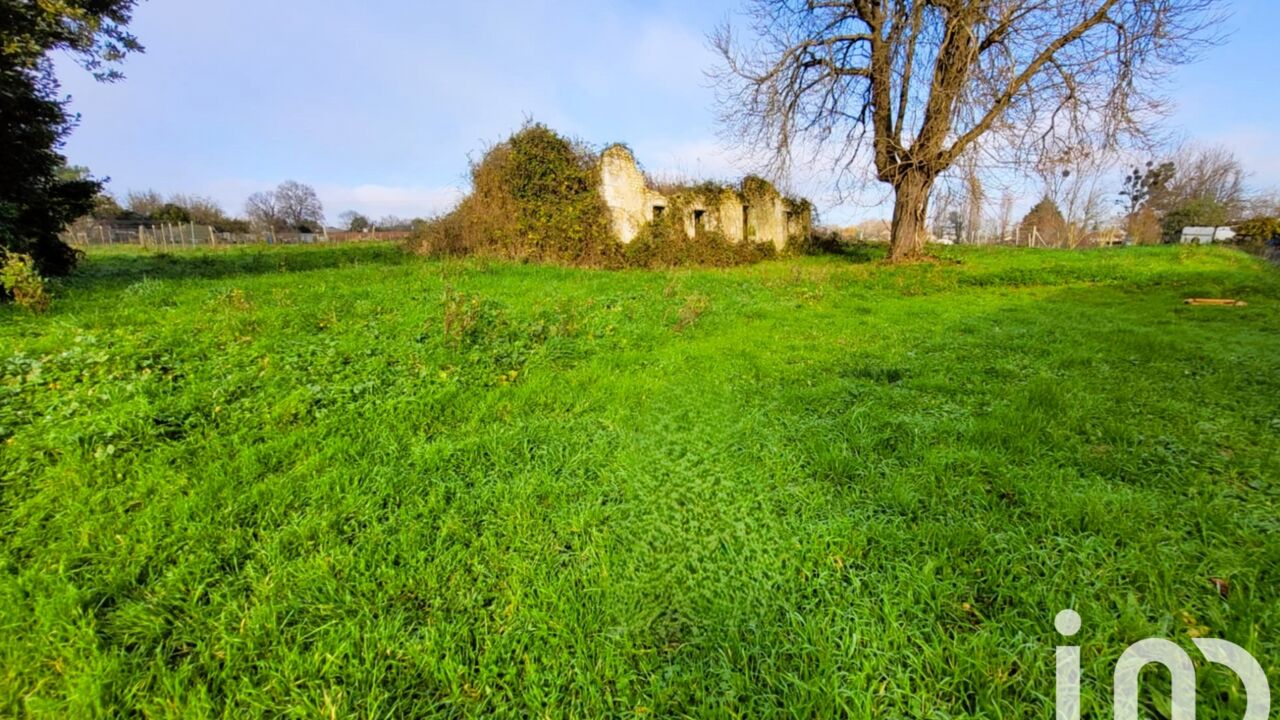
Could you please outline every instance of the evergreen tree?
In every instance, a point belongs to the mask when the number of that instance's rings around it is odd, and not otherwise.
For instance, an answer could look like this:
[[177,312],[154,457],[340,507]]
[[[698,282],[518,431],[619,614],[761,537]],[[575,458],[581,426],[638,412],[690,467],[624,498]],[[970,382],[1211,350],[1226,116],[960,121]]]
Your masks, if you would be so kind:
[[1040,243],[1052,247],[1056,247],[1064,244],[1067,238],[1067,224],[1062,213],[1055,203],[1049,197],[1045,197],[1032,208],[1021,222],[1021,232],[1024,238],[1030,237],[1033,233],[1037,235]]
[[65,274],[75,265],[76,252],[57,237],[70,222],[92,211],[103,184],[79,168],[69,168],[60,150],[76,119],[67,112],[67,100],[61,97],[49,54],[56,50],[68,52],[101,81],[110,82],[122,77],[114,66],[129,53],[143,49],[126,29],[135,0],[61,0],[57,2],[32,2],[28,0],[0,0],[0,124],[0,249],[32,255],[40,272],[47,275]]

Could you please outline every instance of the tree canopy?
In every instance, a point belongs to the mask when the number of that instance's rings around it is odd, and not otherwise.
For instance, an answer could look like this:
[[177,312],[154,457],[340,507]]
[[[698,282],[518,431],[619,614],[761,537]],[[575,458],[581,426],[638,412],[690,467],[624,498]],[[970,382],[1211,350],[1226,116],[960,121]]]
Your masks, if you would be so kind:
[[1023,219],[1021,223],[1021,232],[1029,238],[1035,237],[1037,242],[1046,246],[1055,247],[1061,245],[1067,232],[1067,223],[1060,209],[1051,198],[1045,197],[1034,206]]
[[57,237],[69,222],[92,211],[102,183],[80,169],[68,168],[60,149],[74,125],[53,70],[50,53],[58,50],[70,53],[86,69],[104,82],[121,78],[117,65],[128,53],[142,51],[141,45],[126,29],[135,1],[131,0],[59,0],[55,2],[31,2],[27,0],[0,0],[0,116],[5,119],[0,131],[0,249],[31,255],[42,274],[63,274],[73,267],[77,254]]

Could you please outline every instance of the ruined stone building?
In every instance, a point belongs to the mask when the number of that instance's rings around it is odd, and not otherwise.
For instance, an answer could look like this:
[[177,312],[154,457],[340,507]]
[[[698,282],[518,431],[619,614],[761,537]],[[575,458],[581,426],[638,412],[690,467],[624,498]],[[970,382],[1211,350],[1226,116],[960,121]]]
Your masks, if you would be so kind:
[[712,183],[671,189],[664,193],[652,188],[629,149],[622,145],[613,145],[601,153],[601,193],[609,209],[614,232],[623,244],[630,243],[647,223],[676,215],[690,238],[701,232],[718,232],[731,242],[767,242],[782,250],[789,238],[807,236],[812,222],[811,206],[807,201],[785,197],[771,184],[758,177],[746,177],[737,188]]

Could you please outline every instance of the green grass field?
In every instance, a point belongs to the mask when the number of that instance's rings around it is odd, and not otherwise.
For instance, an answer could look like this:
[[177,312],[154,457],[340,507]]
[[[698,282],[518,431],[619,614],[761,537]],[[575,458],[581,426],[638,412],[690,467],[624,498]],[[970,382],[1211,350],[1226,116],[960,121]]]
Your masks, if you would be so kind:
[[[761,717],[1044,718],[1053,715],[1055,644],[1083,647],[1085,715],[1110,718],[1111,669],[1127,644],[1152,635],[1176,640],[1197,660],[1201,718],[1241,718],[1244,696],[1228,671],[1208,665],[1189,642],[1202,634],[1242,644],[1280,687],[1280,272],[1225,249],[1164,247],[1082,252],[951,248],[940,263],[889,268],[865,254],[784,260],[728,270],[606,272],[478,261],[426,261],[383,246],[189,251],[168,255],[95,250],[42,317],[0,306],[0,715],[43,717]],[[1153,718],[1168,714],[1167,680],[1152,672],[1144,706]],[[1053,615],[1071,606],[1085,619],[1072,641],[1054,632]],[[1241,297],[1246,308],[1186,307],[1187,296]]]

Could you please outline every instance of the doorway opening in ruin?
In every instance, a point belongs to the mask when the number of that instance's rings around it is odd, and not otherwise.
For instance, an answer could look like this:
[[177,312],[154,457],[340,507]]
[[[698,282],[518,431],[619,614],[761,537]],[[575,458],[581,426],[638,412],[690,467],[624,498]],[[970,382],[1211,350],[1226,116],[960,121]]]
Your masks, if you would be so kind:
[[742,205],[742,236],[743,240],[747,240],[748,234],[750,205]]
[[652,216],[655,221],[660,219],[665,211],[665,206],[661,205],[654,205],[652,209]]
[[704,229],[704,222],[705,210],[699,209],[693,210],[694,230],[695,235],[701,234]]

